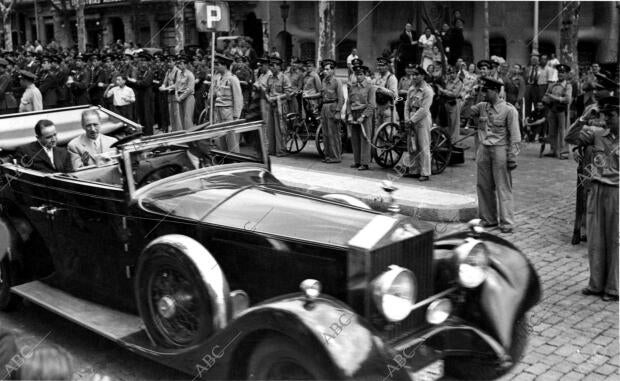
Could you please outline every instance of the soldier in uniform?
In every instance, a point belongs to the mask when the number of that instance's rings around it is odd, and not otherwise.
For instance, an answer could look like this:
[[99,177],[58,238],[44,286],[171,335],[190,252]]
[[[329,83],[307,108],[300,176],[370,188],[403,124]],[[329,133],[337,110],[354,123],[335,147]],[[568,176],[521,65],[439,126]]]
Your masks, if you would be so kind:
[[37,85],[42,95],[43,101],[43,108],[48,109],[57,107],[58,99],[57,92],[58,86],[57,77],[57,73],[53,71],[52,67],[51,56],[44,56],[42,59],[41,67],[39,74]]
[[241,56],[240,59],[241,61],[238,65],[235,72],[232,74],[236,75],[239,80],[242,91],[244,104],[244,108],[242,111],[242,116],[247,113],[247,112],[251,98],[251,91],[254,80],[253,76],[253,72],[249,65],[249,58],[246,56]]
[[162,53],[157,53],[154,55],[153,74],[153,85],[152,85],[154,97],[154,103],[156,111],[156,121],[159,131],[167,132],[170,122],[168,111],[167,95],[163,92],[159,91],[159,87],[161,86],[166,75],[166,63]]
[[59,58],[58,66],[57,71],[57,98],[58,96],[57,103],[58,107],[66,107],[71,105],[71,96],[69,88],[67,85],[67,82],[70,74],[70,70],[67,61]]
[[124,62],[120,65],[116,74],[120,74],[126,78],[136,78],[137,74],[136,67],[135,68],[134,58],[133,54],[124,53]]
[[394,101],[398,93],[398,85],[396,76],[389,71],[390,65],[390,60],[384,57],[379,57],[377,60],[377,66],[378,78],[375,79],[373,83],[376,87],[376,107],[375,128],[386,122],[398,120],[398,115],[394,111]]
[[321,121],[324,134],[324,139],[325,147],[324,151],[325,155],[323,162],[328,163],[339,163],[342,159],[342,139],[339,122],[337,121],[341,119],[341,112],[344,102],[344,96],[341,81],[335,77],[335,61],[331,59],[327,59],[320,62],[323,69],[324,77],[322,81],[322,98]]
[[404,115],[404,108],[408,92],[410,88],[413,84],[413,74],[415,66],[412,62],[406,64],[404,70],[405,74],[400,80],[398,84],[398,96],[403,100],[396,103],[396,107],[400,120],[405,120]]
[[180,113],[179,104],[175,99],[177,77],[180,75],[179,70],[176,66],[174,61],[175,57],[170,55],[167,60],[167,70],[161,86],[159,87],[160,95],[165,95],[167,104],[171,130],[174,131],[182,130],[182,125]]
[[154,116],[153,103],[153,92],[152,88],[153,82],[153,73],[150,66],[151,57],[148,53],[144,52],[139,55],[140,61],[137,68],[137,78],[129,78],[128,80],[135,92],[136,96],[136,104],[135,102],[137,120],[144,128],[144,133],[147,135],[153,135]]
[[288,100],[291,94],[291,85],[288,79],[281,70],[282,64],[282,59],[275,57],[271,57],[269,62],[272,75],[267,78],[266,89],[265,94],[268,105],[267,130],[269,154],[280,156],[285,155],[285,141],[286,131],[285,116],[287,112]]
[[318,110],[318,99],[321,95],[321,80],[314,67],[314,59],[306,59],[304,62],[304,74],[302,78],[302,99],[305,99],[306,105],[304,108],[304,112],[309,111],[315,114]]
[[177,62],[177,67],[179,70],[179,74],[175,85],[176,91],[175,101],[179,103],[180,118],[182,122],[182,127],[184,130],[188,130],[193,127],[193,119],[195,104],[195,99],[194,95],[195,87],[195,79],[194,75],[187,67],[189,61],[189,57],[183,55],[178,57]]
[[408,93],[404,111],[404,118],[408,125],[407,144],[407,151],[402,157],[397,166],[401,168],[403,174],[419,179],[419,181],[429,181],[431,173],[430,138],[430,130],[432,126],[432,118],[430,110],[433,101],[434,93],[433,88],[424,80],[428,75],[421,65],[415,65],[412,70],[412,74],[413,81]]
[[[601,295],[604,301],[618,301],[619,238],[618,234],[619,160],[620,145],[619,140],[619,97],[607,97],[599,100],[599,113],[603,115],[605,122],[605,128],[584,126],[589,115],[584,115],[572,126],[566,137],[567,143],[589,148],[592,152],[592,160],[587,174],[590,180],[590,189],[587,196],[587,234],[590,277],[588,286],[581,291],[585,295]],[[593,107],[588,110],[589,114]]]
[[549,109],[547,116],[547,120],[549,128],[549,138],[552,152],[543,156],[556,157],[562,160],[568,159],[568,149],[564,141],[565,135],[567,130],[568,114],[568,107],[571,103],[572,99],[572,86],[567,79],[567,75],[570,71],[570,67],[562,64],[556,66],[558,73],[558,81],[549,85],[542,101],[547,104]]
[[67,83],[73,98],[73,105],[88,105],[90,102],[88,91],[87,91],[90,84],[90,71],[85,64],[85,57],[79,54],[75,58],[75,69],[72,76],[69,76]]
[[348,84],[347,115],[347,120],[351,129],[351,139],[354,161],[350,168],[356,168],[361,171],[369,169],[371,150],[369,139],[371,139],[372,125],[372,118],[374,113],[375,103],[375,90],[369,79],[366,78],[365,73],[369,68],[361,65],[355,65],[352,70],[355,75],[356,82]]
[[463,83],[457,75],[457,71],[453,67],[449,67],[447,71],[448,76],[448,80],[445,88],[438,85],[438,92],[444,105],[445,111],[445,115],[447,119],[446,124],[448,127],[448,132],[453,142],[459,139],[460,129],[460,124],[461,102],[460,96],[463,88]]
[[[482,91],[486,94],[485,101],[472,106],[472,114],[479,118],[478,133],[480,144],[477,153],[477,192],[479,203],[478,212],[484,227],[494,227],[499,225],[502,233],[512,233],[514,225],[513,201],[511,171],[517,167],[516,158],[518,151],[518,145],[521,140],[517,110],[511,105],[498,97],[503,83],[491,78],[483,78]],[[499,203],[499,220],[497,207]]]
[[8,108],[7,103],[6,94],[10,88],[11,78],[9,72],[8,74],[8,69],[9,63],[6,59],[0,58],[0,114],[4,114],[8,112]]
[[92,54],[90,57],[90,83],[88,88],[88,92],[90,99],[91,104],[96,105],[103,105],[103,94],[108,83],[106,82],[105,73],[102,67],[101,62],[101,57],[97,54]]
[[[243,97],[239,79],[231,72],[229,68],[233,61],[231,58],[221,54],[216,54],[214,67],[215,75],[210,91],[213,91],[214,103],[214,123],[221,123],[236,120],[240,118],[243,107]],[[239,143],[236,135],[231,133],[226,135],[225,140],[227,150],[231,152],[239,152]]]
[[293,95],[289,101],[289,112],[294,113],[299,113],[300,111],[299,102],[300,98],[298,95],[301,90],[303,85],[302,81],[303,75],[299,59],[294,56],[291,60],[290,65],[286,73],[292,88]]

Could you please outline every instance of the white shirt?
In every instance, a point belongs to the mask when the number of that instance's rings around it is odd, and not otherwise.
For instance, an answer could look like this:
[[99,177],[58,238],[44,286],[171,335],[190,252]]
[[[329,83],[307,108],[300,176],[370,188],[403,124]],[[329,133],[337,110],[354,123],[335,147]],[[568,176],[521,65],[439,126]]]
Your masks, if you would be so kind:
[[352,61],[353,60],[358,58],[358,56],[356,55],[351,54],[347,57],[346,61],[347,63],[347,65],[351,65]]
[[109,89],[108,92],[107,97],[113,97],[113,106],[125,106],[135,102],[135,94],[133,90],[128,86],[124,86],[123,88],[117,86]]
[[53,155],[53,148],[48,148],[42,145],[41,146],[43,150],[46,154],[50,160],[52,167],[56,168],[55,167]]
[[557,82],[558,80],[558,72],[556,68],[556,66],[560,64],[559,59],[555,58],[547,62],[547,66],[548,82]]

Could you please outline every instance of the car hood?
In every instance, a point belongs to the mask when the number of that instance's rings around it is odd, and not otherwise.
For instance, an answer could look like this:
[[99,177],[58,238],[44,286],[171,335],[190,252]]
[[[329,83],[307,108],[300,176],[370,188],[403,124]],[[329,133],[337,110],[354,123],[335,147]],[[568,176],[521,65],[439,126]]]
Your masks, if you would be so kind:
[[151,212],[194,220],[204,223],[251,231],[257,233],[325,244],[343,246],[362,228],[376,216],[376,212],[354,207],[293,190],[283,185],[267,172],[262,173],[260,169],[249,169],[216,174],[167,183],[148,192],[141,199],[140,203],[143,208]]

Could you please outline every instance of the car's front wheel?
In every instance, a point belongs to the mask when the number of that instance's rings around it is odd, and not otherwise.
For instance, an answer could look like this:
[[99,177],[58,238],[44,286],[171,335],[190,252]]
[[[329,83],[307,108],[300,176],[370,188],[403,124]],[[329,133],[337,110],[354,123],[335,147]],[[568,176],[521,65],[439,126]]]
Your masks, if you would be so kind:
[[314,351],[309,351],[296,344],[292,340],[279,336],[265,339],[259,343],[251,355],[248,364],[247,372],[248,380],[318,380],[335,379],[335,377],[326,370],[327,366],[321,356]]
[[467,356],[449,357],[444,360],[444,374],[458,379],[469,380],[493,380],[507,373],[510,369],[516,365],[523,356],[530,330],[530,326],[527,318],[524,314],[515,324],[512,340],[512,344],[509,353],[512,359],[512,366],[508,367],[501,367],[498,363],[473,356],[471,357]]
[[194,263],[186,258],[177,248],[166,245],[156,245],[138,266],[137,281],[137,299],[138,307],[148,333],[157,344],[167,347],[174,347],[178,348],[187,347],[201,342],[210,336],[213,330],[212,311],[208,292]]

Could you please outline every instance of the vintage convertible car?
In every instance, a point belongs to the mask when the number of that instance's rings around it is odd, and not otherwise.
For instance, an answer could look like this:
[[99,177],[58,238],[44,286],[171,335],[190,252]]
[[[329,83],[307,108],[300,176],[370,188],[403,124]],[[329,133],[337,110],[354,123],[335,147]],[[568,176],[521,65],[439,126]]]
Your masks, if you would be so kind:
[[[324,379],[411,380],[410,372],[443,357],[446,373],[459,378],[492,379],[508,371],[522,356],[528,334],[526,312],[541,298],[539,279],[527,258],[514,245],[471,224],[471,229],[435,239],[432,230],[393,209],[389,214],[378,213],[351,196],[328,194],[321,197],[285,186],[271,174],[261,122],[239,122],[147,137],[132,135],[119,140],[109,161],[71,173],[43,173],[18,165],[5,149],[0,188],[1,228],[10,233],[11,244],[0,264],[0,308],[11,309],[21,296],[141,354],[201,379]],[[68,129],[79,133],[80,107],[65,115]],[[20,116],[13,116],[12,126],[20,126]]]

